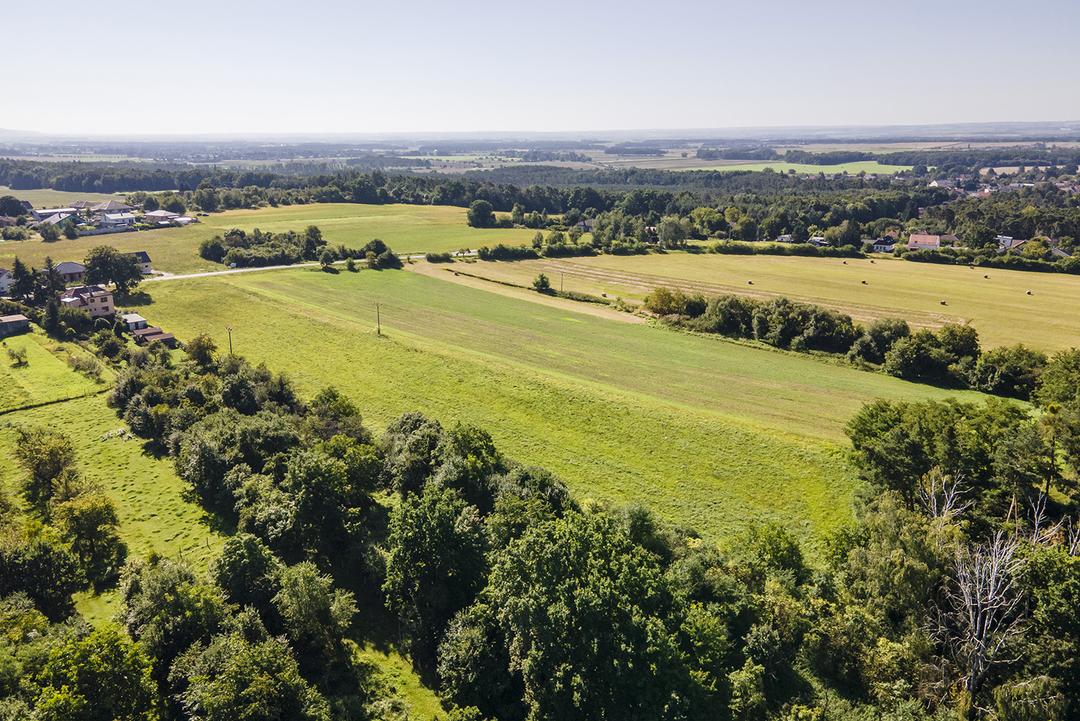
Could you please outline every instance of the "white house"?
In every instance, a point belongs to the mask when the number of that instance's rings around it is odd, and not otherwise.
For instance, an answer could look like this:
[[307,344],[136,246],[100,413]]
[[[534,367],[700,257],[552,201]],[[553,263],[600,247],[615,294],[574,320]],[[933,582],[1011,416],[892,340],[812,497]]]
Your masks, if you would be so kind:
[[137,220],[137,216],[130,213],[123,212],[119,213],[106,213],[101,217],[100,226],[104,228],[119,228],[132,227]]
[[130,254],[137,262],[143,275],[149,275],[153,273],[152,263],[150,257],[146,251],[137,251]]
[[896,242],[894,239],[887,237],[883,238],[878,238],[873,242],[872,247],[873,252],[878,253],[891,253],[894,251]]

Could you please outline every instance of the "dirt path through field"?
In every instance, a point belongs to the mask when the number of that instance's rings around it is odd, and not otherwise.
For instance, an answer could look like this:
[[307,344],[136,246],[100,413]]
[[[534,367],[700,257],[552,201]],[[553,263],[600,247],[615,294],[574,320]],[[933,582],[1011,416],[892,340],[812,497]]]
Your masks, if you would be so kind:
[[[626,323],[645,323],[646,319],[633,314],[616,310],[602,304],[576,301],[545,295],[528,290],[454,272],[453,266],[431,264],[426,262],[408,264],[404,267],[409,271],[446,281],[453,282],[485,291],[579,313]],[[470,266],[468,272],[472,272],[476,266]]]

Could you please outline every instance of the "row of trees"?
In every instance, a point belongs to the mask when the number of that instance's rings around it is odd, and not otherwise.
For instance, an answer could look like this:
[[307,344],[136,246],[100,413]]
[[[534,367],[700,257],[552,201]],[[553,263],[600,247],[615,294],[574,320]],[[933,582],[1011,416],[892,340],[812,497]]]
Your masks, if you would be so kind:
[[645,297],[644,307],[667,322],[697,331],[757,340],[777,347],[799,351],[817,351],[846,355],[852,362],[880,367],[886,373],[912,381],[971,388],[988,393],[1027,400],[1035,394],[1047,373],[1052,377],[1055,367],[1075,362],[1070,354],[1064,352],[1050,361],[1045,354],[1020,344],[983,351],[980,346],[977,331],[969,325],[946,324],[938,330],[922,329],[914,331],[902,319],[880,319],[865,326],[854,323],[849,315],[811,304],[795,303],[783,297],[765,300],[733,295],[725,295],[708,298],[665,288],[656,288]]

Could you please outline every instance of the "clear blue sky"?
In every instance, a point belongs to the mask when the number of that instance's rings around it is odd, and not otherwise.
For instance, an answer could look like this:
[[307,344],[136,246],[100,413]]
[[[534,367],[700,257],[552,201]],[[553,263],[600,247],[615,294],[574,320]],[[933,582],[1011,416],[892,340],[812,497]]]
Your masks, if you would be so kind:
[[290,0],[182,0],[178,2],[23,1],[4,4],[2,53],[5,75],[16,83],[0,102],[0,129],[98,133],[531,131],[860,124],[906,124],[969,121],[1080,119],[1080,3],[1075,0],[949,0],[896,2],[841,0],[591,0],[534,2],[474,0]]

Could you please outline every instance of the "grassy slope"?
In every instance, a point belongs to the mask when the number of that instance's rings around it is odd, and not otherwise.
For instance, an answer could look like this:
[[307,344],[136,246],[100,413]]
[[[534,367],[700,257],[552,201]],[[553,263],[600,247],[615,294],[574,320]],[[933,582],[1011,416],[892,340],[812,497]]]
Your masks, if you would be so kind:
[[858,318],[903,317],[919,325],[939,325],[944,322],[970,322],[979,332],[985,348],[1021,342],[1049,351],[1080,345],[1080,316],[1068,310],[1080,295],[1080,276],[914,263],[884,256],[873,260],[807,258],[767,256],[669,254],[621,257],[616,256],[509,263],[477,263],[460,266],[471,273],[527,285],[540,271],[548,274],[555,286],[564,281],[566,289],[640,300],[651,289],[659,286],[680,287],[707,293],[731,293],[777,296],[824,304],[844,310]]
[[[143,557],[152,552],[172,557],[180,557],[203,570],[220,549],[222,537],[209,526],[200,508],[184,498],[185,484],[177,477],[170,462],[145,453],[142,441],[123,433],[124,424],[107,405],[105,394],[87,397],[9,414],[0,418],[0,474],[10,487],[19,474],[12,457],[16,427],[46,427],[60,429],[75,442],[80,469],[87,478],[100,483],[116,503],[121,523],[121,533],[133,557]],[[115,593],[100,597],[82,596],[79,600],[80,609],[92,618],[104,618],[116,607]]]
[[[124,424],[106,404],[106,395],[95,395],[0,416],[0,484],[13,492],[21,475],[13,456],[17,428],[42,427],[59,428],[75,442],[80,469],[87,478],[100,483],[117,505],[121,535],[128,546],[130,557],[145,557],[151,553],[181,558],[203,572],[220,551],[225,536],[209,515],[186,497],[186,485],[176,474],[170,460],[146,453],[141,440],[123,432]],[[363,656],[376,664],[398,693],[422,719],[443,715],[437,696],[422,684],[407,660],[389,643],[372,644],[359,637]],[[116,589],[99,595],[83,592],[76,596],[78,610],[92,622],[110,618],[120,609]],[[393,623],[381,608],[360,608],[368,625],[375,624],[380,636],[392,635]],[[69,369],[68,375],[82,378]]]
[[[102,390],[105,386],[71,370],[67,361],[68,355],[81,355],[86,353],[76,345],[54,342],[39,331],[0,340],[0,413],[27,406],[87,395]],[[26,351],[27,365],[18,367],[12,366],[8,354],[9,350],[13,351],[22,350]],[[104,378],[108,378],[109,372],[103,368]]]
[[[410,273],[394,272],[327,275],[311,269],[163,283],[152,288],[155,301],[143,314],[184,338],[206,331],[224,345],[226,325],[232,325],[237,352],[291,374],[307,393],[329,383],[346,390],[377,425],[417,408],[446,421],[472,422],[490,430],[503,451],[521,461],[547,466],[567,480],[579,497],[645,503],[670,521],[689,525],[716,539],[759,518],[788,520],[808,539],[846,517],[853,479],[843,457],[842,423],[866,400],[881,396],[900,398],[944,397],[947,393],[822,361],[646,326],[625,324],[501,296]],[[375,301],[382,303],[383,338],[373,334]]]
[[360,247],[378,236],[398,253],[457,250],[501,243],[522,244],[530,242],[535,231],[520,229],[475,229],[466,225],[466,209],[441,206],[334,204],[328,203],[223,212],[200,218],[200,223],[181,228],[171,228],[129,233],[121,233],[45,243],[38,240],[0,242],[0,267],[9,267],[16,255],[26,262],[38,266],[50,255],[55,260],[82,260],[90,248],[100,245],[111,245],[127,252],[145,249],[151,256],[155,269],[176,273],[219,270],[224,267],[198,257],[198,247],[201,241],[234,228],[280,232],[288,230],[302,231],[308,225],[318,225],[330,244]]

